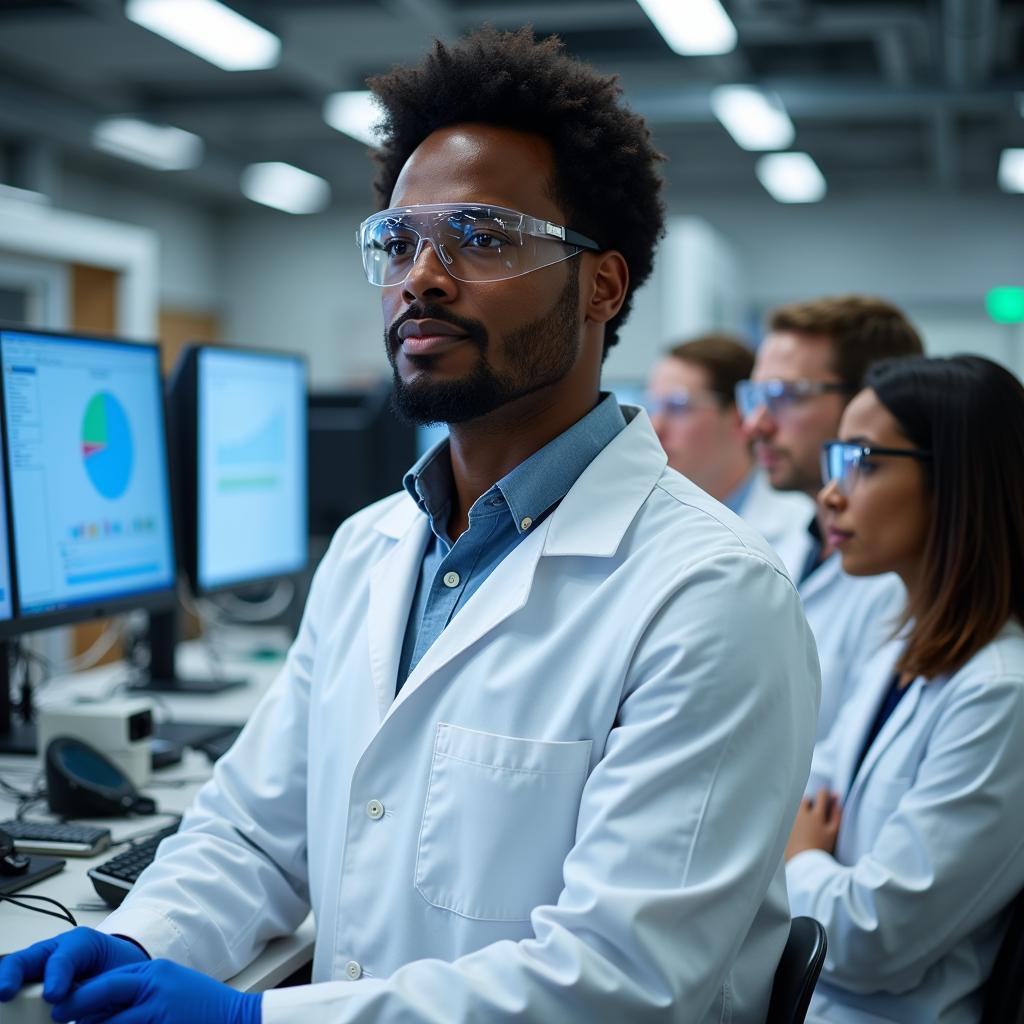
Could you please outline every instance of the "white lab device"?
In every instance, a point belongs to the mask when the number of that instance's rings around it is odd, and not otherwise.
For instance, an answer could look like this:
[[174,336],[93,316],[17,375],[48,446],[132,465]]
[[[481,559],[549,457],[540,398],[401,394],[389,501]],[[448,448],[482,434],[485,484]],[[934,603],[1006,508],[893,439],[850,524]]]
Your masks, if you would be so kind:
[[153,704],[150,700],[134,698],[125,700],[105,700],[94,703],[75,703],[53,706],[40,709],[37,722],[39,755],[43,757],[50,741],[59,736],[68,736],[80,739],[94,747],[119,766],[137,787],[145,786],[151,778],[151,760],[150,739],[153,734]]

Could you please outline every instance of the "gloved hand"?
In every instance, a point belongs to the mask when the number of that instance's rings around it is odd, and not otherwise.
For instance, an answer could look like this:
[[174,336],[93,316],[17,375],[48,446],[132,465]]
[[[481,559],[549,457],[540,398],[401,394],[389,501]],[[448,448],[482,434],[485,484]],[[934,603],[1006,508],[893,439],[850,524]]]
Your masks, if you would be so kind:
[[177,1024],[261,1024],[262,995],[239,992],[203,974],[167,960],[157,959],[115,969],[83,983],[65,1000],[53,1007],[52,1018],[59,1022],[77,1021],[81,1024]]
[[90,928],[78,927],[50,939],[44,940],[4,957],[0,963],[0,1001],[12,1000],[24,984],[43,980],[43,998],[52,1003],[59,1002],[67,996],[74,983],[126,965],[148,961],[148,957],[139,946],[125,939],[111,936]]

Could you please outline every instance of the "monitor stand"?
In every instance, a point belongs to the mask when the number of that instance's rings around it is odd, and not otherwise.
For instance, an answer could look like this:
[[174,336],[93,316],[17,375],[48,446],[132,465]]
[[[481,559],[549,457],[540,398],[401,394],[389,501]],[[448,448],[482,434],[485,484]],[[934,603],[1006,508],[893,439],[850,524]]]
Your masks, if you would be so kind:
[[175,650],[178,634],[177,609],[161,612],[152,612],[149,616],[149,635],[150,656],[148,676],[132,684],[129,689],[134,693],[160,693],[190,695],[210,695],[245,685],[247,680],[239,678],[208,678],[180,677],[175,674]]
[[11,646],[3,641],[0,645],[0,754],[31,755],[36,754],[36,728],[34,723],[30,722],[15,721],[10,692]]

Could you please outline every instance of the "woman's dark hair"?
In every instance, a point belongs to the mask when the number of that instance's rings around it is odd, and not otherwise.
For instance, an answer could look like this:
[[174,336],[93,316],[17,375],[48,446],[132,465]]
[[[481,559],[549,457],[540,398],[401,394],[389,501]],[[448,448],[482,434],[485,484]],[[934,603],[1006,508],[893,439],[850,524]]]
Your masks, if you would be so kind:
[[664,209],[660,196],[661,180],[656,167],[662,157],[654,149],[644,120],[621,105],[616,76],[600,76],[592,68],[567,55],[556,36],[537,42],[529,26],[512,33],[485,27],[449,47],[438,40],[418,67],[400,67],[367,81],[384,111],[381,125],[384,141],[376,156],[379,166],[374,186],[381,208],[387,207],[401,169],[417,146],[434,131],[457,124],[480,123],[534,133],[546,139],[554,153],[555,179],[551,184],[552,196],[565,211],[569,227],[595,240],[603,250],[618,250],[628,265],[630,280],[623,307],[606,325],[604,354],[618,341],[617,333],[630,308],[634,291],[650,276],[655,247],[664,230]]
[[997,635],[1011,617],[1024,623],[1024,387],[1016,377],[992,361],[975,355],[947,358],[901,358],[882,361],[869,368],[865,381],[914,445],[933,454],[925,469],[934,499],[920,586],[905,611],[901,627],[913,623],[897,671],[930,678],[958,669]]

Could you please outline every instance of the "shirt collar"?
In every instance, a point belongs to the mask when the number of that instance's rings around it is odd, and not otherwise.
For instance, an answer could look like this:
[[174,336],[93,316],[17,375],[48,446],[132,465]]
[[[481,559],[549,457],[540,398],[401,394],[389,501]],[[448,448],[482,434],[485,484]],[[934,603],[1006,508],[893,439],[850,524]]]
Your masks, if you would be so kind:
[[[625,426],[625,419],[614,396],[603,394],[593,410],[515,468],[478,499],[474,509],[482,503],[493,501],[500,493],[519,532],[526,532],[546,512],[563,498],[581,474],[597,455]],[[453,485],[449,440],[445,438],[420,458],[403,479],[404,486],[422,512],[436,525],[450,508]]]

